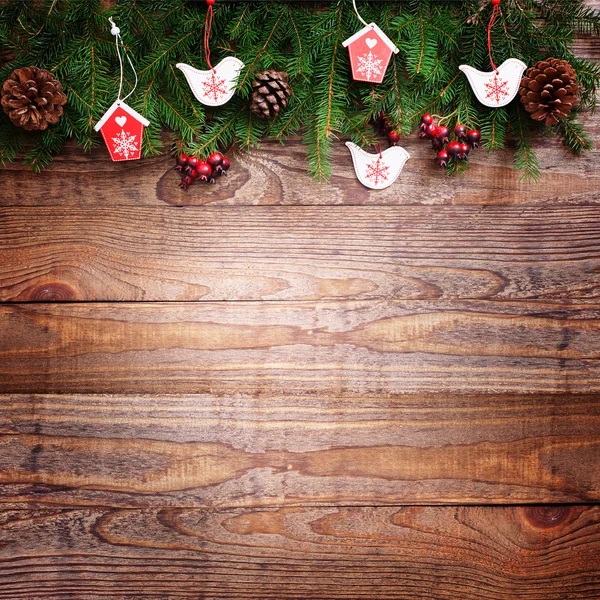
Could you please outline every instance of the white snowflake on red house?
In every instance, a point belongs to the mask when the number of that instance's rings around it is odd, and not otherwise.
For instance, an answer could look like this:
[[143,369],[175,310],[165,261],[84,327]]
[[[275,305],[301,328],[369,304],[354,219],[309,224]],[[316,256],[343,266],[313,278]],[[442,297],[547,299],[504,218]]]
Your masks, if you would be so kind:
[[124,156],[127,160],[137,152],[138,148],[136,140],[137,136],[135,135],[130,135],[123,130],[119,134],[111,139],[115,143],[113,153]]
[[370,180],[376,185],[378,185],[382,182],[386,182],[389,176],[388,174],[390,167],[386,165],[384,161],[382,161],[381,157],[378,157],[376,161],[367,165],[367,169],[365,177]]
[[489,83],[485,83],[486,91],[486,98],[493,100],[497,103],[509,95],[509,91],[507,88],[509,82],[498,77],[497,72]]
[[359,63],[357,68],[357,72],[365,76],[369,79],[372,79],[374,75],[381,75],[382,73],[381,68],[382,60],[375,57],[372,52],[367,53],[362,56],[357,57]]
[[204,88],[204,93],[216,102],[222,97],[227,95],[229,91],[226,80],[217,76],[213,70],[210,76],[207,80],[203,80],[202,84]]

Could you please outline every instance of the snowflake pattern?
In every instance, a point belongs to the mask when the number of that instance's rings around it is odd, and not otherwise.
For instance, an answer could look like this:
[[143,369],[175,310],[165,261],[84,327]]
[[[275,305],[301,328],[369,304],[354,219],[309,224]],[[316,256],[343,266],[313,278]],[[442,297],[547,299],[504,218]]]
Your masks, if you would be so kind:
[[496,72],[493,79],[489,83],[485,83],[486,91],[486,98],[490,99],[498,103],[503,99],[509,95],[509,91],[507,88],[509,82],[498,77]]
[[130,135],[123,130],[122,129],[120,134],[112,138],[114,144],[113,153],[121,155],[125,157],[125,159],[129,159],[130,155],[132,156],[136,154],[138,150],[137,142],[135,141],[137,137],[136,135]]
[[221,97],[227,95],[229,91],[225,79],[217,77],[214,71],[211,71],[210,78],[201,81],[204,88],[204,95],[209,97],[215,102],[219,101]]
[[357,72],[363,75],[365,75],[368,80],[372,79],[376,75],[381,75],[382,71],[380,66],[384,60],[376,58],[371,51],[369,53],[358,57],[358,63]]
[[380,183],[388,180],[389,176],[388,172],[390,168],[379,156],[377,160],[369,164],[367,164],[366,179],[371,180],[375,185],[379,185]]

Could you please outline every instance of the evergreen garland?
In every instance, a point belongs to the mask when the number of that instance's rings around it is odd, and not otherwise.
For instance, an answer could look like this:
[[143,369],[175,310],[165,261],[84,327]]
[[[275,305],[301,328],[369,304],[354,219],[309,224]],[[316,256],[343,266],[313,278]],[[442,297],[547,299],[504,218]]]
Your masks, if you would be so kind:
[[[539,167],[530,139],[531,130],[544,128],[530,119],[517,100],[505,108],[489,109],[478,103],[458,65],[466,63],[485,71],[489,70],[486,31],[492,4],[486,0],[407,0],[390,3],[360,3],[364,19],[376,21],[401,50],[390,62],[383,85],[353,82],[347,52],[341,43],[361,27],[353,12],[350,0],[339,0],[329,3],[241,2],[216,5],[211,45],[214,62],[232,53],[247,65],[240,77],[239,90],[228,104],[213,109],[197,103],[175,63],[182,61],[206,69],[201,43],[206,11],[206,3],[181,0],[126,0],[109,8],[100,0],[7,0],[0,5],[0,85],[15,68],[34,65],[50,70],[63,85],[69,101],[58,124],[41,133],[28,133],[13,126],[4,113],[0,113],[0,163],[17,159],[26,147],[24,161],[37,171],[49,163],[67,138],[73,137],[85,151],[101,142],[93,127],[117,96],[118,64],[107,18],[111,15],[121,28],[123,39],[138,71],[139,85],[129,104],[150,120],[143,142],[144,156],[162,152],[160,133],[165,126],[175,132],[173,151],[203,155],[234,143],[245,149],[255,148],[263,137],[280,140],[301,133],[307,146],[309,173],[325,181],[331,174],[330,156],[332,144],[340,137],[348,137],[360,145],[376,143],[371,123],[383,111],[404,136],[413,130],[424,112],[452,115],[454,121],[481,130],[487,149],[504,148],[507,131],[516,141],[515,165],[528,178],[538,179]],[[600,35],[600,15],[579,0],[502,0],[500,19],[492,32],[495,61],[499,64],[511,56],[531,65],[548,55],[566,60],[575,68],[582,91],[580,110],[594,110],[600,77],[600,66],[572,54],[570,47],[577,33]],[[287,108],[278,119],[269,123],[255,117],[249,110],[252,80],[259,71],[271,68],[288,72],[293,94]],[[575,155],[591,147],[590,139],[574,115],[552,129]]]

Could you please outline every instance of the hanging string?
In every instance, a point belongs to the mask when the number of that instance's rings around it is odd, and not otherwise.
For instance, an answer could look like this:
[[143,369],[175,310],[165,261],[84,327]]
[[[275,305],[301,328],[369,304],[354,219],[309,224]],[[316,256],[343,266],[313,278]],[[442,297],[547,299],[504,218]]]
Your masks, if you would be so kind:
[[376,152],[379,153],[379,158],[382,158],[382,147],[380,142],[379,141],[376,147],[375,145]]
[[[116,25],[111,16],[108,19],[111,25],[111,34],[115,37],[116,49],[119,61],[120,69],[120,76],[118,96],[117,100],[119,103],[125,101],[128,97],[132,95],[136,88],[138,83],[138,76],[131,59],[126,51],[120,35],[120,29]],[[127,59],[134,74],[135,80],[134,86],[129,93],[123,99],[121,96],[123,86],[124,70],[123,60],[120,49],[121,45],[123,48],[123,54]]]
[[368,26],[368,24],[361,16],[358,11],[356,3],[356,0],[353,0],[353,5],[355,13],[358,19],[366,26]]
[[500,9],[499,8],[500,0],[492,0],[493,7],[492,12],[488,26],[487,37],[488,35],[488,52],[491,66],[493,70],[497,72],[497,69],[494,63],[492,56],[492,49],[491,34],[492,28],[497,18],[498,18]]
[[211,31],[213,19],[213,5],[216,0],[206,0],[208,6],[205,23],[204,32],[204,48],[205,56],[207,64],[211,70],[215,70],[212,65],[210,61],[210,47],[209,42]]

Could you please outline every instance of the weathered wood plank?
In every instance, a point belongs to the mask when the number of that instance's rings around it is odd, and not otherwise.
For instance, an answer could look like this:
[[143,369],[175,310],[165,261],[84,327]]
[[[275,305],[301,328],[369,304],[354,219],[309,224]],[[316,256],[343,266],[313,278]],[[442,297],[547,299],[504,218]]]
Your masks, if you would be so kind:
[[37,505],[73,504],[130,507],[182,506],[199,507],[347,504],[395,504],[588,502],[600,500],[600,395],[547,395],[458,397],[454,395],[406,396],[400,399],[381,397],[371,399],[280,397],[138,395],[134,396],[80,395],[0,396],[0,504],[16,508]]
[[36,208],[21,207],[0,209],[0,301],[106,300],[314,300],[341,298],[449,299],[453,298],[502,300],[525,299],[596,301],[600,298],[600,205],[547,207],[527,206],[365,207],[212,207],[177,210],[168,207],[138,208]]
[[0,392],[153,392],[234,394],[298,394],[371,396],[421,392],[491,393],[600,392],[600,368],[599,353],[600,309],[595,305],[547,305],[536,303],[389,301],[335,302],[254,302],[220,303],[18,304],[0,306]]
[[[259,150],[231,155],[232,166],[229,176],[221,179],[213,186],[196,184],[184,192],[178,189],[178,176],[172,169],[174,160],[164,155],[139,161],[115,163],[111,161],[104,147],[95,148],[90,154],[85,154],[73,144],[68,144],[54,162],[41,175],[32,175],[28,168],[14,162],[0,172],[0,206],[20,205],[101,206],[106,210],[119,205],[341,205],[473,204],[478,205],[536,203],[547,205],[566,202],[598,203],[600,179],[596,166],[600,157],[600,148],[578,158],[573,157],[557,140],[540,138],[535,142],[542,169],[540,184],[522,182],[512,163],[512,150],[489,153],[481,149],[470,157],[472,165],[466,177],[449,177],[435,165],[430,145],[419,140],[413,135],[400,141],[411,155],[398,182],[384,190],[371,191],[361,185],[356,178],[348,150],[341,141],[333,146],[334,175],[327,185],[312,181],[306,172],[305,148],[299,140],[290,140],[284,145],[266,140]],[[586,117],[592,136],[600,136],[600,115]]]
[[462,507],[296,508],[215,511],[172,509],[142,511],[78,508],[61,511],[10,511],[0,513],[0,597],[9,600],[35,600],[76,598],[80,600],[150,598],[236,599],[385,600],[497,600],[501,598],[526,598],[530,600],[596,600],[600,593],[600,508],[581,506],[536,507]]

